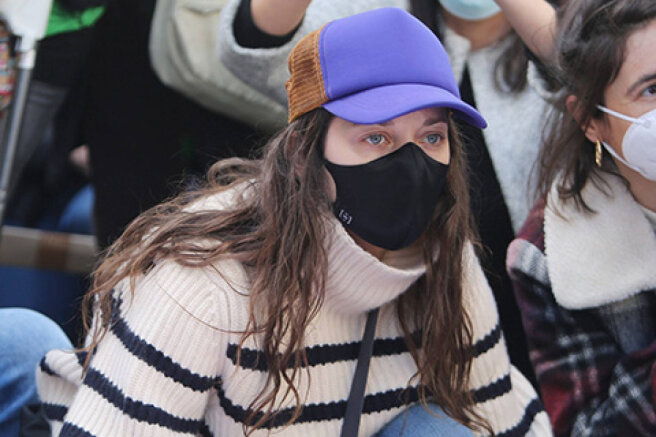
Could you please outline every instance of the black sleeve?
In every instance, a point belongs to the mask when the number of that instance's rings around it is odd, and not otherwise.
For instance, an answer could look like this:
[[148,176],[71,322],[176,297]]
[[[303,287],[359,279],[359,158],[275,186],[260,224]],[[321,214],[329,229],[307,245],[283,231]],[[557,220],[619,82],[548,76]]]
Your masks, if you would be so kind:
[[279,47],[291,41],[294,35],[300,26],[302,22],[288,34],[281,36],[272,35],[262,31],[255,24],[251,12],[251,0],[242,0],[236,15],[233,25],[233,30],[237,44],[246,48],[272,48]]
[[58,3],[66,9],[71,12],[80,12],[93,7],[106,6],[109,0],[59,0]]
[[69,88],[82,79],[80,76],[85,70],[94,40],[95,30],[93,26],[75,31],[65,32],[46,37],[39,44],[32,78],[58,87]]

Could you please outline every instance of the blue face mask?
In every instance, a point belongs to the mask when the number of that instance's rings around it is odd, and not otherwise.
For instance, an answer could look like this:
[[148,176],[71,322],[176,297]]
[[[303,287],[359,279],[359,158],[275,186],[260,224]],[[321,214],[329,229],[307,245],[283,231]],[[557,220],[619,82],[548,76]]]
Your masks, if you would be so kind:
[[451,14],[462,19],[474,21],[488,18],[500,12],[501,10],[494,0],[439,0],[440,4]]

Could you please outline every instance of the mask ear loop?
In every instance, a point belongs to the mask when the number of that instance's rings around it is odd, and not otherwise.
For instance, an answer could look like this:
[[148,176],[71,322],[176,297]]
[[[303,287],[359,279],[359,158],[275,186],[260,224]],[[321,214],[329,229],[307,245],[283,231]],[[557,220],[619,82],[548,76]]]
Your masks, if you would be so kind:
[[[597,105],[597,108],[603,112],[616,117],[633,123],[644,124],[645,121],[631,117],[625,115],[612,110],[601,105]],[[601,143],[608,152],[615,158],[631,169],[641,174],[641,170],[634,165],[628,162],[617,153],[609,144],[602,140]]]
[[608,152],[615,158],[631,169],[641,174],[642,174],[642,170],[638,167],[630,163],[623,158],[607,143],[603,141],[601,143]]
[[636,123],[643,124],[643,120],[641,120],[637,118],[630,117],[620,113],[612,110],[601,105],[597,105],[597,108],[601,111],[620,119],[634,123]]

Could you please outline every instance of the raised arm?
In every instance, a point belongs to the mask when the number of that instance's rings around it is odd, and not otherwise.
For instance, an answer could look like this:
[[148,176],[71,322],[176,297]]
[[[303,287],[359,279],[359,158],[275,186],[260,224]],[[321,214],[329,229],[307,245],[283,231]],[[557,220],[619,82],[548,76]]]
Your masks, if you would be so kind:
[[239,44],[234,32],[235,24],[242,0],[229,0],[222,10],[218,33],[218,52],[221,62],[231,73],[253,89],[274,100],[285,108],[287,104],[285,83],[289,75],[287,68],[287,58],[292,49],[301,38],[312,31],[317,29],[329,21],[373,9],[389,6],[402,6],[407,3],[402,0],[252,0],[250,11],[256,28],[274,37],[289,34],[289,39],[285,38],[285,42],[277,46],[263,47],[245,47]]
[[551,64],[555,56],[556,28],[557,23],[556,12],[553,6],[549,4],[546,0],[496,0],[497,4],[501,7],[506,17],[520,37],[532,52],[546,64]]

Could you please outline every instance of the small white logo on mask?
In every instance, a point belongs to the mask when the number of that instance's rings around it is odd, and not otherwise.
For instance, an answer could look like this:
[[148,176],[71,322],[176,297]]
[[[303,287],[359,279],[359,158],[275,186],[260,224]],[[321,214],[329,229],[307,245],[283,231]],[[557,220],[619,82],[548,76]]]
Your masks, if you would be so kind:
[[351,223],[353,217],[348,213],[342,209],[341,209],[338,215],[339,219],[347,225]]

